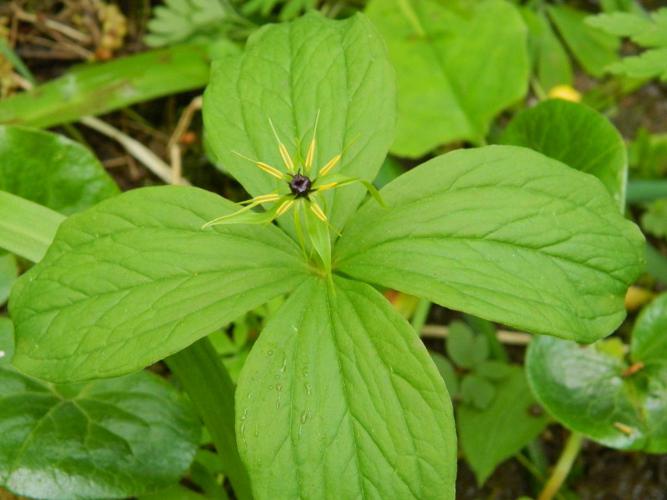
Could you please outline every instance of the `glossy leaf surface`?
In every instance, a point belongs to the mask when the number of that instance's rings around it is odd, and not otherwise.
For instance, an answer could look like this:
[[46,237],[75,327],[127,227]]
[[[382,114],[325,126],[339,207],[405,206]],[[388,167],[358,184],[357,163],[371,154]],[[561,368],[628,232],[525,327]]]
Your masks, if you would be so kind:
[[[381,166],[393,137],[394,119],[394,75],[387,58],[382,40],[365,17],[360,14],[343,21],[334,21],[317,14],[310,14],[293,22],[270,26],[258,31],[249,40],[244,54],[240,57],[219,59],[213,66],[211,82],[205,93],[204,116],[210,147],[220,166],[236,178],[254,196],[271,192],[279,186],[286,190],[286,183],[270,176],[235,152],[286,171],[269,120],[274,123],[278,136],[292,157],[306,158],[318,114],[317,139],[312,175],[336,155],[342,154],[340,162],[333,172],[372,181]],[[327,191],[327,211],[334,226],[341,227],[366,193],[360,185]]]
[[200,424],[189,406],[173,388],[156,376],[143,372],[120,378],[109,379],[76,386],[55,386],[24,376],[7,367],[0,367],[0,434],[0,483],[17,494],[38,498],[95,498],[126,497],[159,489],[176,482],[194,457],[200,433]]
[[257,499],[290,498],[382,498],[454,499],[456,441],[451,407],[443,381],[418,337],[408,324],[379,293],[369,286],[335,277],[332,285],[323,280],[313,279],[303,284],[289,299],[261,334],[242,371],[236,394],[237,434],[241,455],[246,463]]
[[23,276],[15,286],[10,299],[10,308],[16,329],[16,366],[27,373],[58,382],[83,380],[120,374],[139,369],[180,350],[247,311],[294,287],[303,280],[307,272],[298,246],[275,226],[220,226],[203,230],[202,225],[213,218],[237,210],[238,206],[214,194],[194,188],[163,187],[134,190],[104,202],[85,212],[72,216],[63,223],[44,260]]
[[616,205],[598,180],[528,149],[509,146],[492,146],[471,150],[460,150],[436,158],[408,172],[382,189],[381,193],[390,210],[367,202],[345,229],[336,249],[334,267],[351,276],[429,299],[444,306],[530,331],[589,341],[608,335],[625,317],[623,298],[627,288],[643,269],[644,241],[639,229],[621,216]]
[[583,433],[603,444],[611,447],[657,453],[667,453],[667,343],[665,339],[665,326],[667,322],[667,295],[663,294],[646,307],[637,320],[633,332],[629,360],[599,344],[582,348],[575,343],[545,338],[536,339],[528,348],[527,372],[534,393],[547,409],[561,422],[572,429]]
[[501,139],[502,143],[527,147],[538,151],[571,167],[596,176],[603,183],[620,207],[624,208],[627,171],[627,156],[625,143],[620,134],[607,118],[587,106],[554,98],[517,114],[507,127]]
[[66,215],[82,210],[106,198],[118,194],[119,190],[115,183],[92,153],[82,145],[57,134],[27,128],[11,126],[0,126],[0,189],[40,204]]
[[375,0],[369,3],[366,12],[385,38],[392,63],[396,69],[398,89],[398,118],[396,138],[391,151],[399,156],[414,157],[422,156],[439,145],[458,140],[481,141],[487,133],[491,120],[503,109],[522,98],[526,92],[529,74],[529,57],[526,43],[527,31],[518,11],[507,2],[500,0],[489,0],[477,2],[424,0]]

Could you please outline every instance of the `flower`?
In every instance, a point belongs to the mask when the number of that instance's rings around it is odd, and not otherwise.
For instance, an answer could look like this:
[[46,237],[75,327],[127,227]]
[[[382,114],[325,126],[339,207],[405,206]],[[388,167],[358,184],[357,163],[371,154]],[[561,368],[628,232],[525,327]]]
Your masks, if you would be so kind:
[[[263,161],[255,160],[235,151],[233,153],[250,162],[266,173],[284,182],[288,189],[283,189],[283,194],[278,190],[255,197],[240,203],[244,207],[237,211],[214,219],[204,224],[203,228],[221,224],[244,223],[248,224],[257,223],[268,223],[283,215],[298,204],[302,203],[306,205],[307,209],[321,221],[328,224],[327,216],[322,208],[319,193],[335,188],[361,182],[373,196],[379,200],[379,194],[371,183],[357,178],[331,174],[342,158],[342,153],[336,154],[313,175],[312,171],[316,146],[316,136],[319,117],[319,111],[316,118],[312,137],[304,160],[295,162],[284,144],[280,139],[273,124],[269,118],[269,123],[278,145],[278,149],[287,173]],[[254,212],[253,208],[268,203],[273,203],[272,207],[264,212]]]

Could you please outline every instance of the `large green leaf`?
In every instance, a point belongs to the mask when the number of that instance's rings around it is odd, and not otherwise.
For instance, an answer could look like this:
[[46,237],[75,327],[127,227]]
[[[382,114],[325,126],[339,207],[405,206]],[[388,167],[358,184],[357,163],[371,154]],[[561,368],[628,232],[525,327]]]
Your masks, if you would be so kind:
[[200,433],[200,424],[189,406],[173,388],[156,376],[143,372],[120,378],[104,380],[76,386],[55,386],[22,375],[9,368],[0,367],[0,474],[0,483],[17,494],[38,498],[95,498],[126,497],[159,489],[176,482],[194,457]]
[[366,11],[386,40],[392,62],[397,70],[398,86],[398,113],[397,136],[391,151],[401,156],[420,157],[439,145],[457,140],[482,141],[488,130],[491,120],[503,109],[522,98],[526,92],[529,74],[529,60],[526,41],[526,29],[518,11],[509,3],[499,0],[487,0],[478,2],[425,0],[372,0]]
[[27,128],[12,126],[0,126],[0,190],[9,192],[66,214],[77,212],[119,192],[118,188],[95,157],[87,148],[60,135]]
[[558,99],[543,102],[532,108],[519,112],[507,127],[501,139],[502,143],[528,147],[560,161],[573,168],[592,174],[599,178],[623,210],[625,205],[625,194],[627,174],[627,154],[624,140],[607,118],[587,106]]
[[213,218],[237,210],[238,206],[218,196],[196,188],[161,187],[135,190],[106,201],[87,211],[70,217],[61,226],[44,260],[18,280],[10,298],[10,310],[16,327],[16,353],[13,364],[27,373],[58,382],[83,380],[131,372],[176,352],[254,307],[293,288],[304,279],[307,271],[298,246],[275,226],[234,225],[202,230],[202,225]]
[[507,377],[498,383],[496,393],[491,405],[484,410],[480,410],[469,405],[460,405],[457,410],[457,418],[460,440],[464,455],[474,472],[479,484],[483,483],[498,465],[515,454],[542,432],[550,418],[535,405],[535,400],[530,391],[522,367],[512,366]]
[[600,77],[607,67],[618,59],[616,53],[620,43],[617,38],[589,25],[585,21],[587,13],[578,10],[567,5],[554,5],[546,7],[548,14],[576,59],[587,72],[594,76]]
[[410,171],[380,191],[390,210],[367,202],[359,211],[345,229],[336,247],[334,267],[351,276],[427,298],[442,305],[533,332],[591,341],[609,334],[625,318],[624,297],[627,287],[640,273],[644,256],[644,240],[638,228],[621,216],[616,205],[598,180],[528,149],[511,146],[491,146],[483,148],[457,151],[436,158]]
[[663,363],[667,364],[667,294],[662,294],[643,310],[634,327],[631,342],[631,354],[633,361],[646,364]]
[[303,284],[291,297],[262,333],[242,371],[236,394],[237,436],[241,454],[248,466],[256,499],[293,498],[454,498],[456,447],[453,418],[444,383],[415,332],[378,292],[367,285],[335,277],[333,285],[315,278]]
[[[266,27],[251,37],[242,57],[220,59],[214,64],[210,84],[205,92],[204,117],[209,144],[219,164],[241,182],[250,194],[259,195],[275,190],[279,181],[259,169],[251,162],[236,155],[234,151],[284,170],[276,141],[269,122],[271,118],[281,139],[294,158],[296,150],[305,158],[318,114],[317,145],[314,162],[315,171],[335,155],[343,153],[340,165],[333,171],[372,181],[381,166],[392,139],[395,118],[394,78],[382,41],[366,18],[360,14],[343,21],[332,21],[318,14],[310,14],[293,22]],[[363,187],[355,185],[328,192],[327,211],[336,227],[340,228],[364,196]]]

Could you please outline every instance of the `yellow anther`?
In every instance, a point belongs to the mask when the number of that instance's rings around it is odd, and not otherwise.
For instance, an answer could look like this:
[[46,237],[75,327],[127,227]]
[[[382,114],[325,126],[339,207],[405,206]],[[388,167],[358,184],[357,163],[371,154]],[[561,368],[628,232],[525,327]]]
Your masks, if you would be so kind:
[[313,163],[316,146],[316,138],[318,122],[319,122],[320,111],[318,110],[316,117],[312,138],[308,149],[304,166],[305,173],[309,173]]
[[276,193],[271,193],[269,194],[261,195],[254,198],[250,200],[249,201],[254,204],[259,204],[276,201],[280,198],[280,195]]
[[321,208],[316,202],[311,200],[309,209],[322,221],[327,223],[327,217],[326,215]]
[[291,208],[295,201],[295,200],[291,199],[293,200],[287,200],[282,203],[277,210],[276,215],[277,217],[280,216],[286,212]]
[[318,174],[320,176],[325,176],[337,165],[341,158],[341,154],[337,154],[325,164],[325,166],[321,168]]
[[265,172],[277,178],[278,179],[283,180],[286,178],[284,174],[280,171],[274,167],[271,166],[266,163],[262,162],[256,162],[256,166],[258,167]]
[[285,145],[281,142],[276,130],[271,119],[269,117],[269,122],[275,138],[278,144],[279,152],[286,167],[289,172],[294,172],[294,164]]
[[334,188],[340,184],[337,180],[336,182],[331,182],[326,184],[320,185],[322,186],[317,187],[317,191],[325,191]]

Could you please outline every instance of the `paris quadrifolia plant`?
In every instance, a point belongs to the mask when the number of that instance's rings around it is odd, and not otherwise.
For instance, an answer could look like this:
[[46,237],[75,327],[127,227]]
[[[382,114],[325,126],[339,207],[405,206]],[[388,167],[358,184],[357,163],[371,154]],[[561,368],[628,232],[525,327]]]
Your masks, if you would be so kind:
[[[251,199],[240,205],[198,188],[179,186],[143,188],[123,193],[63,221],[46,255],[13,287],[10,308],[16,334],[14,365],[22,372],[57,383],[88,381],[129,374],[180,352],[249,311],[277,297],[287,298],[260,334],[243,367],[235,391],[235,436],[215,441],[238,498],[249,498],[246,481],[256,499],[329,498],[454,498],[457,450],[452,408],[446,387],[417,333],[377,289],[390,288],[427,299],[443,306],[534,333],[589,343],[608,335],[624,320],[624,292],[641,271],[645,243],[639,230],[619,213],[618,206],[598,179],[532,150],[516,146],[491,146],[453,151],[417,166],[376,192],[371,186],[395,137],[396,103],[395,76],[383,41],[363,14],[339,22],[311,13],[293,22],[263,27],[250,38],[243,53],[215,60],[203,102],[206,138],[215,163],[244,187]],[[178,371],[186,387],[196,386],[197,364]],[[209,408],[211,435],[224,436],[224,425]],[[216,391],[220,377],[209,377],[199,392]],[[207,400],[197,407],[206,415]],[[460,119],[474,124],[475,115]]]

